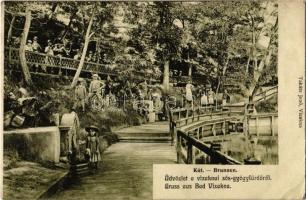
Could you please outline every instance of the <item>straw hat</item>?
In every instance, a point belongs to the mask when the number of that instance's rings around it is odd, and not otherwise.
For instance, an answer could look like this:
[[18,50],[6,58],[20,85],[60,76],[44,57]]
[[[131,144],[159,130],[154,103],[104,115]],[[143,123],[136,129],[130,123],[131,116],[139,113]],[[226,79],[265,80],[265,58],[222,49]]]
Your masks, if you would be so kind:
[[99,132],[99,128],[93,125],[87,127],[84,129],[88,132],[91,130],[96,130],[94,131]]

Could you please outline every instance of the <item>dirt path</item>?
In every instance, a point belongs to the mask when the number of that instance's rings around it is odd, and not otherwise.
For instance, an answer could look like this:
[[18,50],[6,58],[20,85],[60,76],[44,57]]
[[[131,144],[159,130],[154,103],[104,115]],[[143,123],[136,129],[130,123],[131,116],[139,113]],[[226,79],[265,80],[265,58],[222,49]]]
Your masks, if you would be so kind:
[[118,143],[113,145],[104,153],[102,167],[96,174],[81,178],[78,182],[71,185],[69,187],[53,196],[56,199],[85,199],[122,200],[120,199],[129,200],[143,200],[152,199],[152,176],[153,164],[175,164],[176,158],[175,148],[168,143]]

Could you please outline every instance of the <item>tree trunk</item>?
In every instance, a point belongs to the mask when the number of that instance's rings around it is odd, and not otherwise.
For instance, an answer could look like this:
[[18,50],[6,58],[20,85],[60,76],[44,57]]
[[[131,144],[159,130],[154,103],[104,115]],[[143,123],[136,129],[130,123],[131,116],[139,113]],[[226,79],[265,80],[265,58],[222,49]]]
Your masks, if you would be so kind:
[[49,20],[51,20],[57,8],[58,4],[57,2],[53,2],[52,5],[51,12],[49,16],[48,17]]
[[167,59],[164,64],[163,80],[163,86],[165,91],[168,91],[169,89],[169,62]]
[[25,83],[30,86],[32,85],[32,81],[30,72],[28,68],[27,61],[26,63],[25,47],[29,31],[31,23],[31,12],[27,6],[26,8],[26,13],[25,18],[26,18],[22,35],[20,47],[19,52],[20,62],[22,69],[22,70],[24,77]]
[[192,67],[190,63],[189,48],[188,51],[188,75],[191,80],[192,72]]
[[76,15],[76,14],[78,10],[77,10],[71,14],[69,22],[67,26],[66,26],[64,31],[60,38],[60,41],[62,41],[66,36],[71,26],[73,20]]
[[93,23],[93,19],[95,14],[94,9],[95,11],[95,3],[92,8],[92,13],[89,24],[87,28],[86,34],[85,37],[85,41],[84,45],[80,62],[78,68],[71,84],[71,88],[74,88],[76,84],[82,70],[85,61],[86,53],[87,55],[87,50],[91,35],[91,28]]
[[13,15],[13,18],[12,18],[8,32],[7,38],[7,42],[8,44],[11,40],[12,34],[13,23],[14,24],[16,17],[17,16]]
[[256,86],[261,75],[263,71],[264,67],[268,66],[270,63],[272,54],[272,50],[271,47],[268,51],[268,52],[264,59],[262,60],[261,61],[257,69],[257,70],[254,71],[254,84],[251,85],[249,89],[249,93],[252,95],[252,99],[255,94],[254,89],[255,91]]

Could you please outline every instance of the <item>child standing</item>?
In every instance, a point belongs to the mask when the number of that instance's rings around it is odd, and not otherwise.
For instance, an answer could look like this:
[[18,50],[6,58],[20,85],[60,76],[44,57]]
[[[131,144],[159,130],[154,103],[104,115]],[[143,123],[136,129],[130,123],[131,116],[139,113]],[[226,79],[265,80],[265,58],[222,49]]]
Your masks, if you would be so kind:
[[89,157],[90,166],[96,169],[98,168],[98,162],[101,160],[100,156],[99,147],[99,140],[98,136],[99,130],[97,127],[92,125],[93,126],[86,127],[85,130],[89,133],[86,139],[86,150]]

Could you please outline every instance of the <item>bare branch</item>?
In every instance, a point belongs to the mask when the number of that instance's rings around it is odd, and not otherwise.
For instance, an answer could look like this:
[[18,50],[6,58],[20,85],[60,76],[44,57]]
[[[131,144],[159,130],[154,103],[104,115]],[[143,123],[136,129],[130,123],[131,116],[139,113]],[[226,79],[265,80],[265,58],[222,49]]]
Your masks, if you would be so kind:
[[92,32],[89,36],[90,39],[95,33],[96,32]]
[[6,9],[5,8],[5,12],[9,13],[9,14],[13,15],[26,16],[26,13],[20,12],[13,12]]

